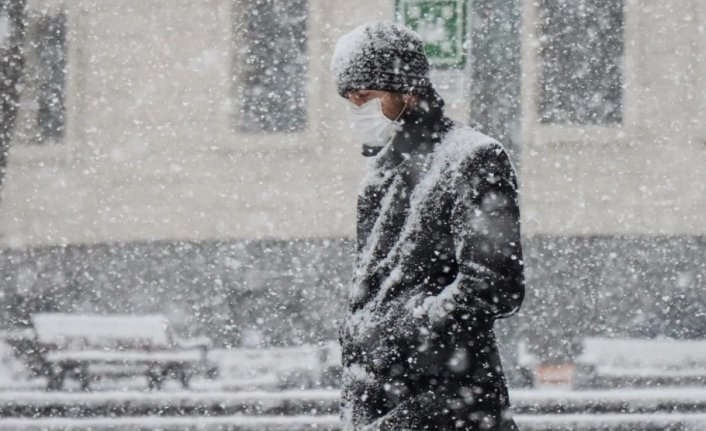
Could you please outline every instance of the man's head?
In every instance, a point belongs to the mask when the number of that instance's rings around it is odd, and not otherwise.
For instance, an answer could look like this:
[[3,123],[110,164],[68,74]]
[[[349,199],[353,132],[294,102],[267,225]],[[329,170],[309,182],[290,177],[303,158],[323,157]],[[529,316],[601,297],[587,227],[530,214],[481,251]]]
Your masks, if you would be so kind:
[[395,23],[383,21],[364,24],[339,39],[331,63],[331,69],[339,94],[357,106],[375,98],[380,98],[384,115],[391,120],[397,119],[404,111],[408,111],[416,106],[420,95],[432,90],[429,76],[429,63],[423,49],[423,43],[419,35],[403,26]]
[[379,90],[353,90],[346,93],[346,97],[350,102],[359,107],[365,103],[375,98],[379,98],[381,102],[381,109],[384,116],[391,120],[395,120],[400,119],[401,115],[412,110],[417,106],[419,96],[411,94],[404,94],[396,92],[392,92]]

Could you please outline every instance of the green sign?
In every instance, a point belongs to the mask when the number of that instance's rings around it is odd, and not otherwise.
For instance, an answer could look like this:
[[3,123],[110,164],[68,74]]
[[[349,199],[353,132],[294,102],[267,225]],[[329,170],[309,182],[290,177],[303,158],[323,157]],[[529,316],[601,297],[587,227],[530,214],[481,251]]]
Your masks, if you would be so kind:
[[462,67],[465,63],[466,54],[465,50],[466,18],[466,0],[397,0],[397,7],[398,19],[408,27],[420,34],[424,41],[426,53],[432,65],[439,66],[449,66]]

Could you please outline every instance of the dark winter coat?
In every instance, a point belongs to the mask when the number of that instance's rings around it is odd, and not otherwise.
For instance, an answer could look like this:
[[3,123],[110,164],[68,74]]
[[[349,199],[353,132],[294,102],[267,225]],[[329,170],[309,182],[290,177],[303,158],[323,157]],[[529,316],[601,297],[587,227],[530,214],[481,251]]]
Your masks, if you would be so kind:
[[346,430],[515,430],[515,424],[505,415],[509,402],[493,330],[493,320],[516,313],[525,295],[516,178],[508,155],[499,143],[480,133],[449,120],[438,111],[406,123],[387,146],[371,159],[359,193],[357,249],[349,309],[341,330],[344,369],[343,376],[342,415]]

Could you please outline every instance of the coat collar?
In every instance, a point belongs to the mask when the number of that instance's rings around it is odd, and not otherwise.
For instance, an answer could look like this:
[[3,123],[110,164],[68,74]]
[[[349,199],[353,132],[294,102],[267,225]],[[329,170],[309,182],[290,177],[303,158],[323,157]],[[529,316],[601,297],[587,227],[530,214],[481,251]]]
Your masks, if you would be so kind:
[[443,104],[439,104],[426,111],[419,109],[406,113],[400,121],[401,127],[387,144],[383,146],[373,146],[364,144],[362,154],[369,157],[377,155],[385,146],[390,145],[393,147],[393,151],[400,153],[410,153],[421,144],[434,141],[438,142],[443,135],[451,128],[452,120],[445,116],[443,110]]
[[443,110],[445,104],[442,98],[434,88],[430,87],[420,98],[418,108],[405,113],[401,120],[401,129],[396,132],[392,139],[382,146],[363,145],[362,154],[367,157],[375,157],[384,149],[391,149],[391,151],[384,151],[401,156],[412,154],[416,148],[420,148],[429,150],[429,146],[439,142],[443,136],[452,126],[452,120],[445,116]]
[[451,128],[453,122],[440,111],[424,115],[409,116],[404,119],[401,127],[384,147],[378,147],[364,146],[363,154],[367,156],[376,156],[378,159],[376,164],[379,168],[388,169],[394,168],[413,157],[423,156],[433,151],[435,146]]

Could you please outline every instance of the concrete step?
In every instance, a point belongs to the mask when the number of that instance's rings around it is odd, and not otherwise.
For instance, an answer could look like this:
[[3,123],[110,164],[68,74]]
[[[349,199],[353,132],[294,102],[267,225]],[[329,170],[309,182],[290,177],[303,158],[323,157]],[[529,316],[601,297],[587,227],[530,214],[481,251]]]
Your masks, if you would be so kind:
[[[341,431],[341,425],[337,415],[318,416],[232,416],[210,417],[158,417],[154,416],[111,418],[22,418],[0,419],[0,429],[20,431],[77,431],[81,430],[102,431],[152,431],[158,429],[162,431],[184,431],[188,430],[215,431]],[[701,431],[706,429],[706,414],[701,413],[691,414],[676,413],[672,414],[654,413],[650,414],[580,414],[558,415],[517,415],[515,419],[521,431],[629,431],[633,430],[652,431]]]
[[0,392],[0,417],[71,417],[140,416],[156,415],[163,416],[214,416],[243,415],[253,416],[264,415],[315,415],[338,414],[340,390],[307,390],[301,391],[266,392],[262,391],[234,392],[209,392],[203,393],[186,391],[174,392],[114,392]]
[[[238,392],[197,392],[189,391],[167,392],[110,391],[102,392],[45,392],[37,391],[15,392],[0,392],[0,417],[76,417],[169,416],[206,416],[210,417],[240,415],[255,416],[337,415],[339,410],[339,390],[302,390],[277,392],[258,391]],[[528,415],[577,414],[594,413],[603,414],[674,413],[706,413],[706,388],[666,388],[656,389],[573,391],[569,390],[516,390],[509,392],[515,414]]]

